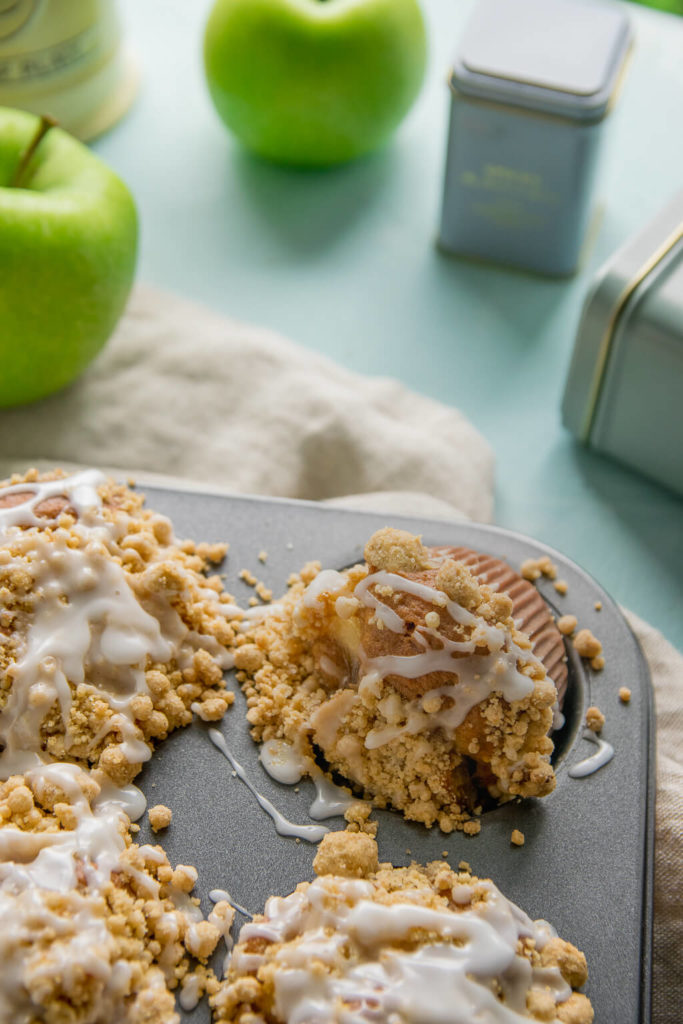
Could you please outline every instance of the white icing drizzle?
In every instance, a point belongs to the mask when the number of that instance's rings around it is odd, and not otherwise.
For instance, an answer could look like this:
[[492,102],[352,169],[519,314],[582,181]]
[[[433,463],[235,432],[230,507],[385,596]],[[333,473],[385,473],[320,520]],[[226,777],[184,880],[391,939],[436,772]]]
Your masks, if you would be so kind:
[[344,788],[338,786],[326,777],[322,771],[316,767],[316,771],[311,775],[316,789],[316,796],[309,809],[309,816],[315,820],[322,820],[341,815],[355,802],[355,798]]
[[259,755],[259,759],[266,772],[278,782],[289,785],[296,785],[306,775],[312,779],[316,789],[316,796],[309,809],[309,816],[318,821],[343,814],[356,800],[345,788],[338,786],[329,779],[325,775],[312,759],[298,752],[292,744],[280,739],[270,739],[262,745]]
[[[407,705],[404,723],[372,730],[364,741],[367,749],[376,749],[404,734],[413,735],[437,728],[452,731],[460,725],[472,708],[494,692],[499,692],[510,703],[524,699],[534,690],[534,680],[518,669],[518,662],[541,665],[530,651],[521,649],[503,629],[491,625],[450,599],[444,592],[390,572],[379,571],[364,578],[354,589],[354,596],[366,606],[373,609],[377,618],[392,632],[401,633],[405,630],[405,621],[369,587],[384,587],[416,596],[446,610],[454,621],[474,628],[471,637],[463,641],[454,641],[444,636],[435,629],[421,624],[411,635],[422,651],[414,655],[386,655],[369,658],[361,648],[359,657],[363,679],[377,680],[391,674],[411,680],[437,671],[458,674],[457,684],[435,688]],[[437,698],[442,698],[438,711],[425,710]],[[480,655],[475,653],[478,646],[486,646],[490,654]],[[427,638],[437,641],[438,647],[431,646]]]
[[552,706],[552,712],[553,716],[552,725],[552,730],[555,731],[562,729],[565,723],[566,719],[559,706],[559,702],[556,700]]
[[568,775],[573,778],[582,778],[592,774],[608,763],[614,757],[614,749],[611,744],[601,738],[596,736],[591,730],[585,730],[582,738],[594,744],[599,748],[594,754],[571,767],[568,771]]
[[320,596],[337,593],[346,588],[348,584],[348,579],[344,574],[332,569],[326,569],[320,571],[306,588],[302,600],[302,604],[308,608],[314,608]]
[[229,892],[223,889],[214,889],[209,892],[209,899],[214,903],[225,901],[238,912],[249,919],[253,919],[254,915],[235,900]]
[[300,754],[292,744],[280,739],[269,739],[260,746],[259,759],[266,772],[275,780],[286,785],[296,785],[308,771],[310,767],[310,759]]
[[[227,974],[232,955],[233,943],[232,928],[236,911],[252,921],[253,915],[233,899],[231,895],[226,890],[214,889],[209,894],[209,898],[217,905],[209,915],[208,920],[218,928],[225,943],[226,951],[223,962],[223,976]],[[229,909],[225,910],[227,905]]]
[[181,988],[178,1000],[181,1007],[184,1011],[188,1012],[194,1009],[198,1004],[201,992],[201,982],[200,978],[196,972],[186,974],[181,983]]
[[65,496],[80,519],[91,525],[99,520],[98,514],[101,504],[96,488],[106,481],[104,475],[97,470],[87,470],[69,477],[47,481],[21,483],[3,488],[2,495],[21,494],[30,495],[24,501],[16,505],[0,509],[0,533],[5,533],[12,527],[44,527],[46,521],[35,514],[36,506],[47,499],[58,496]]
[[273,820],[277,833],[284,836],[291,836],[299,838],[311,843],[318,843],[329,830],[323,826],[298,825],[285,818],[266,797],[259,793],[248,777],[243,767],[234,757],[228,747],[224,737],[218,729],[212,728],[208,732],[211,740],[231,764],[235,773],[251,792],[261,807]]
[[[516,951],[519,939],[532,937],[540,950],[554,933],[546,921],[534,923],[490,882],[478,883],[477,891],[486,890],[486,897],[460,913],[437,910],[406,902],[385,906],[372,901],[373,888],[370,882],[325,876],[285,898],[273,897],[266,902],[264,918],[244,926],[232,961],[235,971],[255,973],[266,960],[265,954],[245,952],[243,944],[256,937],[283,944],[270,959],[274,963],[275,1015],[291,1024],[371,1024],[389,1024],[400,1019],[420,1024],[510,1024],[528,1020],[526,998],[531,989],[542,989],[562,1003],[572,992],[557,968],[536,968]],[[438,937],[414,951],[405,951],[404,944],[414,929],[426,930]],[[495,979],[500,985],[506,1001],[500,1002],[490,987]],[[330,966],[330,973],[315,969],[316,962]],[[453,889],[462,904],[460,886]],[[348,955],[349,948],[361,951],[359,955]]]

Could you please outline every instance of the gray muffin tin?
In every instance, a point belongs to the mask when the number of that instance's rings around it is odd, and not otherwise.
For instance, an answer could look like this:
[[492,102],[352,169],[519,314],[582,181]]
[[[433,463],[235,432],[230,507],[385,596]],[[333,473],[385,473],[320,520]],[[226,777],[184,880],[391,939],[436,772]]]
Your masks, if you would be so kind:
[[[377,528],[390,524],[422,534],[425,543],[464,545],[500,557],[517,569],[524,559],[549,553],[570,590],[562,598],[546,579],[538,587],[555,614],[572,613],[602,641],[607,665],[596,674],[568,648],[570,674],[566,703],[567,724],[556,737],[557,790],[544,800],[515,801],[483,815],[481,833],[475,837],[429,830],[390,811],[376,811],[380,857],[397,865],[446,858],[455,867],[464,859],[478,876],[492,878],[506,896],[518,904],[533,918],[549,919],[560,935],[586,952],[590,975],[587,987],[599,1024],[645,1024],[649,1022],[654,814],[654,754],[652,693],[646,665],[634,636],[612,599],[579,566],[537,541],[494,527],[370,514],[330,508],[312,503],[179,492],[145,487],[149,506],[172,517],[177,537],[231,544],[224,567],[227,588],[244,606],[254,591],[239,580],[239,570],[249,568],[278,595],[285,591],[288,575],[313,558],[330,568],[341,568],[361,560],[364,543]],[[195,864],[200,876],[196,891],[206,912],[212,907],[207,893],[220,887],[251,912],[259,912],[270,895],[290,893],[301,880],[311,879],[315,846],[279,836],[269,818],[210,741],[204,724],[198,721],[163,742],[138,780],[151,806],[162,802],[173,809],[173,822],[167,831],[156,837],[142,818],[140,842],[162,843],[172,863]],[[306,825],[314,790],[309,780],[295,788],[277,783],[262,769],[247,728],[244,699],[231,673],[227,681],[237,698],[220,725],[229,747],[257,789],[291,820]],[[616,750],[611,762],[585,779],[570,778],[568,768],[594,753],[595,747],[582,738],[584,710],[595,702],[607,717],[602,735]],[[204,1000],[194,1011],[180,1014],[184,1023],[208,1024],[211,1015]],[[520,849],[509,842],[514,827],[524,832],[526,843]],[[628,685],[633,696],[627,706],[618,700],[618,688]],[[346,827],[342,817],[325,822],[334,829]],[[225,951],[222,942],[214,963],[218,970]],[[269,553],[265,566],[257,558],[261,549]]]

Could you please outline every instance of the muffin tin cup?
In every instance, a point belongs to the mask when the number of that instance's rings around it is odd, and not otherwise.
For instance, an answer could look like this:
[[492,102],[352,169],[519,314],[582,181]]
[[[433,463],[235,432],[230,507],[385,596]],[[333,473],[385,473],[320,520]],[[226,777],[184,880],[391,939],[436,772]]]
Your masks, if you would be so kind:
[[[376,529],[389,524],[421,534],[426,545],[465,545],[504,559],[516,570],[524,560],[549,554],[569,588],[566,596],[559,595],[548,578],[538,582],[540,591],[555,614],[573,614],[602,641],[605,669],[594,673],[568,642],[569,681],[565,706],[566,724],[555,736],[557,789],[543,800],[515,800],[482,815],[481,834],[473,837],[426,828],[390,810],[377,810],[379,858],[399,865],[445,858],[455,868],[463,859],[479,877],[489,877],[533,918],[544,918],[587,955],[590,976],[585,990],[594,1005],[596,1021],[632,1024],[649,1022],[654,818],[654,750],[652,689],[640,647],[615,603],[585,571],[556,551],[526,537],[493,527],[341,510],[305,502],[225,496],[146,488],[149,506],[172,517],[177,536],[229,542],[226,587],[245,608],[254,591],[238,578],[245,567],[272,589],[275,598],[285,592],[287,577],[311,559],[338,570],[363,559],[363,544]],[[209,891],[223,888],[242,906],[257,914],[270,895],[284,895],[312,876],[313,844],[278,835],[270,818],[210,740],[207,726],[197,720],[162,743],[138,780],[151,806],[161,802],[174,810],[170,829],[155,837],[144,816],[138,841],[163,844],[172,863],[192,864],[200,871],[196,892],[206,913],[210,910]],[[309,779],[292,788],[272,780],[258,761],[259,748],[249,736],[244,697],[232,673],[227,682],[237,697],[219,727],[230,750],[254,786],[287,818],[299,824],[314,824],[307,812],[316,793]],[[583,727],[586,709],[595,703],[607,717],[602,736],[615,749],[611,761],[585,778],[571,778],[570,769],[596,752]],[[208,1024],[211,1015],[204,999],[194,1010],[180,1013],[184,1023]],[[517,848],[509,841],[513,828],[525,833],[525,845]],[[632,691],[629,704],[622,703],[617,693],[624,685]],[[222,942],[212,964],[218,971],[225,952]],[[346,827],[341,817],[325,822],[332,828]],[[268,554],[264,565],[257,558],[262,549]]]

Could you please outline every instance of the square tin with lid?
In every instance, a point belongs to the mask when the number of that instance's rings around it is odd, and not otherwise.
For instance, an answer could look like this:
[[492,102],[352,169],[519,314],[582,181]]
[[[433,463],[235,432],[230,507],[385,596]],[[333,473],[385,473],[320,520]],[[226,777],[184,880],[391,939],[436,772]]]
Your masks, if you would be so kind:
[[450,77],[451,109],[440,242],[449,251],[549,274],[563,275],[575,271],[591,213],[593,186],[604,125],[623,73],[632,38],[629,21],[621,7],[578,0],[480,0],[465,30]]
[[640,471],[683,495],[683,194],[682,190],[653,221],[623,246],[599,272],[584,305],[563,400],[563,423],[584,443]]

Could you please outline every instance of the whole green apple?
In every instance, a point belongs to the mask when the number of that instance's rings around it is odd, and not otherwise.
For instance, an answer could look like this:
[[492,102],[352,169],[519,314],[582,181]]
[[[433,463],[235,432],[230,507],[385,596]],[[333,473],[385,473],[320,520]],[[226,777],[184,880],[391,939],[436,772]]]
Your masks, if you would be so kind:
[[121,314],[133,281],[137,246],[137,214],[131,195],[119,178],[87,148],[65,132],[26,112],[0,107],[0,407],[33,401],[65,386],[83,370],[108,339]]
[[323,166],[348,161],[385,143],[405,115],[419,92],[426,66],[426,38],[424,22],[417,0],[217,0],[206,26],[204,54],[209,90],[219,115],[246,147],[269,160],[296,165]]

